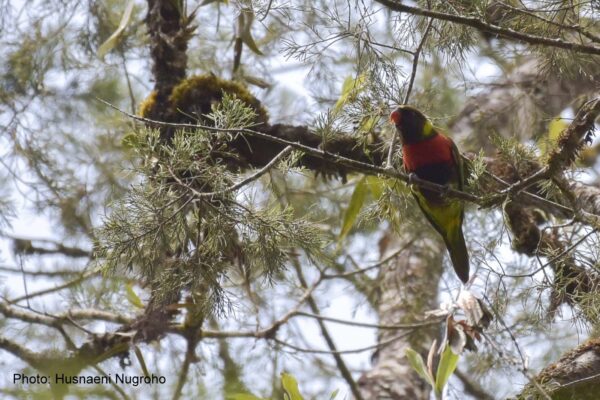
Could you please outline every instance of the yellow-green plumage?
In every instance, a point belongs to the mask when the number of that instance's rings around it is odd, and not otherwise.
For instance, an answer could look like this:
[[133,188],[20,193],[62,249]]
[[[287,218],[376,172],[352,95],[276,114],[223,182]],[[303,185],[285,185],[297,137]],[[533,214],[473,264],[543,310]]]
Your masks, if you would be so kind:
[[[409,106],[401,106],[392,113],[391,118],[399,132],[403,143],[403,159],[404,167],[407,172],[416,174],[419,178],[459,190],[463,190],[464,180],[464,173],[462,159],[454,143],[447,137],[439,132],[421,112]],[[469,258],[462,230],[462,224],[464,216],[464,205],[459,200],[447,197],[440,193],[413,186],[412,191],[420,208],[430,223],[442,237],[448,250],[455,272],[461,280],[466,283],[469,279]]]
[[461,281],[467,282],[469,278],[469,263],[468,254],[462,230],[462,225],[464,213],[464,208],[461,202],[449,200],[443,205],[439,206],[429,203],[422,194],[419,189],[413,188],[412,192],[420,208],[428,220],[438,233],[442,236],[447,248],[454,268]]

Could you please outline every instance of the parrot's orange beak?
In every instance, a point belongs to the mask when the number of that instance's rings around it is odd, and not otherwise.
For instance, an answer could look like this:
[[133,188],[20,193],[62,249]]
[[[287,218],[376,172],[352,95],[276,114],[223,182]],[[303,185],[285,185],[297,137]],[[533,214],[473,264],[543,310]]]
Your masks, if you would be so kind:
[[399,125],[401,118],[401,114],[397,109],[390,114],[390,121],[394,123],[395,125]]

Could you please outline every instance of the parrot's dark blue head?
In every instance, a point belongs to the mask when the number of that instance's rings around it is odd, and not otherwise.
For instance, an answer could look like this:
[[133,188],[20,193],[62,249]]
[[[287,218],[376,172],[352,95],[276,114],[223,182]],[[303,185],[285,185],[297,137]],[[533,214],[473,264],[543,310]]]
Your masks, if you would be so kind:
[[400,134],[401,140],[403,144],[417,143],[418,142],[429,139],[435,135],[435,131],[431,122],[422,112],[411,106],[403,105],[396,108],[390,115],[390,121],[393,123]]

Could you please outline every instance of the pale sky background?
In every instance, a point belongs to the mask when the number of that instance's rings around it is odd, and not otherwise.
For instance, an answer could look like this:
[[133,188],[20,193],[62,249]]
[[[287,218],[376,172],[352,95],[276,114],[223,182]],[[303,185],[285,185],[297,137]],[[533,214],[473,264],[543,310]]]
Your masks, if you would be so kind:
[[[318,290],[316,296],[320,299],[327,299],[327,306],[321,309],[324,315],[342,319],[376,323],[375,315],[364,302],[357,301],[353,291],[346,289],[350,285],[341,281]],[[22,187],[14,187],[10,188],[18,217],[12,220],[12,227],[5,231],[11,235],[34,239],[60,239],[62,235],[56,235],[47,215],[39,215],[32,211],[31,205],[22,194],[28,191]],[[328,323],[339,350],[355,349],[370,346],[376,343],[376,330]],[[309,98],[310,90],[303,84],[309,67],[305,67],[282,72],[275,75],[278,86],[293,93],[314,108],[314,102]],[[296,318],[293,324],[302,330],[310,345],[317,349],[326,349],[317,325],[313,320],[305,318]],[[22,276],[8,274],[0,272],[0,291],[10,299],[25,293]],[[531,360],[534,368],[539,367],[543,361],[543,356],[548,351],[547,343],[540,342],[537,338],[525,338],[519,340]],[[363,261],[363,265],[378,261],[378,251],[376,243],[367,243],[360,237],[353,241],[353,251],[360,255],[368,254]],[[352,369],[369,370],[371,363],[372,350],[356,354],[343,355]],[[0,264],[19,267],[19,260],[12,255],[10,240],[0,237]],[[482,81],[491,79],[500,72],[494,64],[483,62],[474,66],[475,79]],[[238,346],[251,354],[260,355],[269,348],[260,343],[251,343],[246,339],[232,340],[234,346]],[[56,285],[56,281],[45,278],[27,277],[27,290],[31,292]],[[302,355],[296,356],[291,355],[286,357],[285,368],[293,372],[312,367],[304,362]],[[246,380],[251,388],[266,388],[270,383],[269,378],[260,374]],[[511,263],[518,257],[510,250],[506,236],[504,245],[497,255],[505,263]],[[286,60],[281,56],[275,58],[276,68],[284,69],[298,64],[297,60]],[[2,351],[0,370],[7,372],[12,371],[13,365],[7,353]],[[311,119],[305,110],[297,110],[293,123]],[[525,383],[524,378],[518,374],[511,377],[511,383],[506,385],[506,389],[515,389],[515,382]],[[565,332],[572,332],[572,325],[568,321],[555,323],[554,329],[565,329]],[[452,297],[457,297],[457,280],[449,277],[449,268],[445,268],[447,280],[453,284]],[[39,299],[32,301],[32,306],[39,310],[44,310],[44,305]],[[58,259],[47,256],[46,266],[50,270]],[[300,387],[322,384],[320,382],[303,382],[299,373]],[[6,152],[6,142],[0,135],[0,155]],[[336,386],[346,393],[345,383],[339,378]],[[28,262],[25,258],[24,267],[36,268],[37,264]],[[567,342],[575,342],[576,337],[571,335],[564,340],[567,348]],[[206,368],[205,382],[211,380],[210,369]],[[99,323],[96,328],[99,333],[108,327]],[[339,87],[349,71],[340,74]],[[439,301],[451,301],[450,296],[442,295]],[[60,294],[51,297],[53,301],[61,301]],[[145,352],[145,356],[152,358],[152,351],[148,346],[149,351]],[[6,374],[1,374],[0,379],[6,380],[10,377]],[[77,243],[89,248],[89,243]],[[255,94],[261,96],[260,90],[254,90]],[[69,261],[82,264],[78,259]],[[91,374],[92,370],[88,369],[84,373]],[[470,212],[478,212],[472,208]],[[48,302],[50,297],[44,297]],[[199,349],[206,346],[201,344]]]

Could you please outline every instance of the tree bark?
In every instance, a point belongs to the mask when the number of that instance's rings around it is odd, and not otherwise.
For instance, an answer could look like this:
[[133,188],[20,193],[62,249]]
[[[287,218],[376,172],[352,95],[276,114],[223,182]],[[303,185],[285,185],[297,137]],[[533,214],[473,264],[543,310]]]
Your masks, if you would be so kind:
[[[577,97],[590,92],[594,89],[593,81],[600,78],[600,71],[597,76],[584,79],[561,77],[556,79],[540,78],[539,60],[531,58],[525,62],[505,78],[491,85],[485,90],[469,99],[461,111],[449,126],[455,140],[462,144],[461,148],[475,150],[482,148],[490,155],[494,150],[489,138],[492,132],[505,137],[517,137],[521,142],[546,132],[548,119],[557,115],[571,104]],[[412,258],[403,253],[396,262],[381,271],[382,286],[377,310],[381,323],[395,323],[421,315],[428,309],[435,308],[437,296],[432,294],[437,288],[441,272],[441,255],[444,247],[432,241],[422,241],[411,247]],[[379,350],[372,370],[363,375],[359,382],[365,398],[414,399],[429,399],[430,388],[410,367],[404,354],[407,346],[420,350],[435,337],[435,332],[420,332],[420,341],[411,342],[410,338],[395,341]],[[600,189],[574,182],[570,187],[581,198],[581,204],[589,212],[600,211]],[[437,253],[438,259],[434,261],[417,255],[424,253]],[[393,332],[380,332],[379,342],[385,340]],[[387,235],[387,240],[400,241]],[[539,236],[539,230],[533,222],[535,229]],[[382,250],[382,258],[387,254]]]
[[[414,322],[426,311],[437,307],[438,282],[442,273],[443,246],[440,242],[426,237],[416,241],[398,255],[395,260],[382,267],[379,278],[380,284],[376,310],[381,324],[388,325]],[[402,336],[402,332],[391,330],[383,330],[379,332],[378,343],[385,343],[373,357],[375,361],[372,369],[361,377],[358,382],[364,399],[428,399],[431,389],[429,385],[421,379],[408,363],[405,352],[409,347],[426,357],[427,351],[437,334],[438,324],[429,327],[416,329]],[[380,258],[384,259],[401,246],[404,239],[388,231],[380,242]]]
[[448,125],[451,131],[463,150],[477,150],[482,147],[488,154],[494,151],[490,138],[493,133],[505,137],[514,137],[521,142],[546,134],[549,120],[557,116],[580,96],[591,93],[596,90],[600,77],[600,71],[594,76],[575,77],[566,75],[546,76],[541,69],[541,61],[536,58],[528,58],[505,77],[488,85],[486,89],[468,99],[461,111]]
[[590,340],[565,354],[555,363],[551,364],[544,369],[534,378],[545,393],[533,384],[528,384],[517,397],[518,400],[546,400],[548,394],[552,400],[568,400],[572,399],[583,400],[597,400],[600,392],[600,340],[596,338]]

